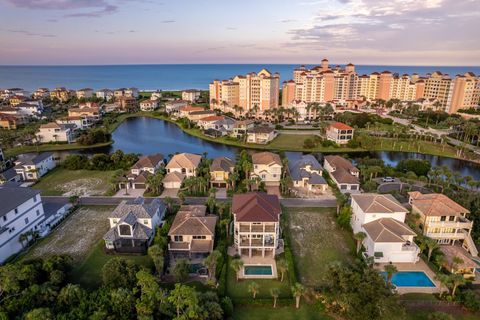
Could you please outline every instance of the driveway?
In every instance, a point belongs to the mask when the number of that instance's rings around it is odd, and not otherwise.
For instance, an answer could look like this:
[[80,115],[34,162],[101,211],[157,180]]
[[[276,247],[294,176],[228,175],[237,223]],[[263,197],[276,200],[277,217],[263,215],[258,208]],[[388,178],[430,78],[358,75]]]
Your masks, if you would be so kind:
[[227,192],[226,188],[220,188],[218,189],[217,190],[215,196],[216,199],[227,199]]
[[160,198],[164,198],[168,197],[173,198],[178,198],[178,196],[177,195],[180,189],[178,188],[173,188],[171,189],[164,189],[163,193],[160,196]]
[[112,197],[121,198],[135,198],[143,196],[145,189],[128,189],[128,192],[126,192],[126,189],[121,189]]

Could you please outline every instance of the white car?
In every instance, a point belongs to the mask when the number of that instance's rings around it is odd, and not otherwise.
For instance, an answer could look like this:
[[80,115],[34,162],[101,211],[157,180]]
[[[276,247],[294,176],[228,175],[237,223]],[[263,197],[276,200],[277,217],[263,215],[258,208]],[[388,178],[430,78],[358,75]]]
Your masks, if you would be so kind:
[[391,177],[384,177],[383,179],[382,177],[382,182],[395,182],[395,178]]

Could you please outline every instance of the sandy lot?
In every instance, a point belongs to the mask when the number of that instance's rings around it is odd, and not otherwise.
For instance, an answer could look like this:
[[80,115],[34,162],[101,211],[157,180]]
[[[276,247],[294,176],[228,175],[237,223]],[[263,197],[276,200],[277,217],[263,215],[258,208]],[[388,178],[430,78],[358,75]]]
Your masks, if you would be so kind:
[[102,180],[98,178],[84,178],[72,181],[59,186],[57,189],[63,192],[63,196],[85,196],[100,195],[104,194],[107,190]]
[[107,218],[113,207],[106,206],[104,207],[82,207],[70,216],[46,238],[33,248],[28,254],[29,257],[39,257],[51,254],[69,254],[77,261],[83,259],[94,245],[100,240],[109,228]]

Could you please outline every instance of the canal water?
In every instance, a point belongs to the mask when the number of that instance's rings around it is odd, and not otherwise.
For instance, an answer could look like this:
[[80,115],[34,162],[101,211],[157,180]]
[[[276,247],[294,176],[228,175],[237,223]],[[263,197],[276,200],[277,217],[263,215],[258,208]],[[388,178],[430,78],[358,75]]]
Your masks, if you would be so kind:
[[[113,145],[107,148],[98,149],[83,151],[86,153],[112,152],[116,150],[121,150],[127,153],[137,153],[146,155],[160,152],[166,156],[180,152],[186,152],[200,154],[207,153],[207,157],[212,158],[220,156],[227,156],[233,158],[241,149],[236,147],[228,146],[219,143],[209,142],[185,133],[177,125],[162,120],[144,117],[126,119],[113,133],[112,138],[114,141]],[[416,158],[427,160],[431,163],[432,167],[437,166],[447,166],[453,171],[459,172],[464,176],[472,176],[475,180],[480,180],[480,165],[470,162],[457,159],[414,153],[400,152],[383,151],[379,152],[369,152],[346,154],[352,158],[368,156],[382,159],[388,165],[395,166],[400,160]],[[284,152],[291,162],[297,159],[303,154],[300,152]]]

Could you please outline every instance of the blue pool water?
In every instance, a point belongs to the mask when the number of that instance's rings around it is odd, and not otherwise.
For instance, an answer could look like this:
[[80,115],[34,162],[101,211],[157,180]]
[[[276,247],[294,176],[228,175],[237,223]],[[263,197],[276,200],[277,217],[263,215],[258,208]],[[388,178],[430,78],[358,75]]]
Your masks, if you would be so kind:
[[[405,271],[403,272],[398,272],[393,274],[392,281],[393,284],[398,287],[435,287],[435,285],[432,281],[424,272],[418,271]],[[387,279],[387,273],[385,272],[380,273]]]
[[247,275],[273,275],[272,267],[270,266],[245,266],[244,269],[245,269],[244,274]]

